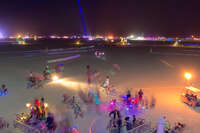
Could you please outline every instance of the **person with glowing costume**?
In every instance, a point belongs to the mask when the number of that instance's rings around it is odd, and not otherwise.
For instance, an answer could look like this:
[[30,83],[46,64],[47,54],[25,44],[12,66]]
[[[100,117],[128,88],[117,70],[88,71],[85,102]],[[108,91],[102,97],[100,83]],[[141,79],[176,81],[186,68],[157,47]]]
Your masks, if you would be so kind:
[[137,93],[135,94],[134,103],[135,107],[138,107],[139,99],[139,97]]
[[128,89],[126,96],[126,104],[129,105],[131,104],[131,99],[132,101],[130,89]]
[[36,98],[34,105],[34,112],[37,120],[39,120],[41,118],[42,110],[40,106],[40,101],[37,99]]
[[50,70],[48,65],[47,65],[44,70],[43,72],[43,76],[44,74],[45,79],[49,79],[51,77],[49,77],[51,73],[51,70]]
[[114,100],[111,100],[109,109],[110,108],[112,110],[116,109],[116,103],[117,103],[116,99],[112,99]]
[[95,93],[94,96],[96,105],[99,105],[100,104],[100,100],[98,94]]

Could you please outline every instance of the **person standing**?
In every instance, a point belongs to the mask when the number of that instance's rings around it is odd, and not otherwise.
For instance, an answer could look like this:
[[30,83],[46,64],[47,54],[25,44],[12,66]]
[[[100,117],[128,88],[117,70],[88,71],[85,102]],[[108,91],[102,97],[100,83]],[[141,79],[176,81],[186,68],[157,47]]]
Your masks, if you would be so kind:
[[91,82],[92,77],[92,73],[90,69],[90,65],[88,65],[86,66],[87,70],[87,77],[88,87],[90,88],[91,83],[92,81]]
[[42,96],[41,101],[41,105],[40,103],[41,107],[41,119],[45,119],[46,115],[46,109],[44,99]]
[[143,92],[141,88],[138,93],[139,97],[139,102],[142,102],[143,96]]
[[137,116],[133,115],[133,121],[132,119],[133,128],[137,127],[136,126],[136,117]]
[[117,121],[118,131],[118,133],[121,133],[122,121],[121,117],[119,117]]
[[153,96],[152,95],[150,103],[150,107],[151,109],[155,107],[156,101],[155,97]]
[[131,130],[131,125],[130,118],[129,117],[125,117],[125,119],[126,127],[127,131]]
[[105,82],[101,85],[105,90],[105,91],[107,95],[110,90],[110,80],[109,76],[107,76]]
[[96,112],[99,113],[100,111],[100,100],[98,96],[99,95],[95,93],[94,95],[96,106]]
[[2,87],[3,95],[6,95],[8,91],[8,89],[7,89],[5,84],[3,84]]

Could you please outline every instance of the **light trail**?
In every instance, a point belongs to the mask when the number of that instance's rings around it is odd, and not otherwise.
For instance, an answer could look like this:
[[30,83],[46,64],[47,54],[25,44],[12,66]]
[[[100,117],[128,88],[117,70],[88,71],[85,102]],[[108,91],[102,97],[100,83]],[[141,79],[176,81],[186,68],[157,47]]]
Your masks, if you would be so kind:
[[50,84],[56,84],[61,85],[69,89],[69,88],[73,90],[77,91],[81,89],[80,87],[84,87],[84,88],[88,85],[86,83],[75,81],[71,79],[67,78],[59,79],[59,78],[49,83]]
[[168,63],[166,60],[160,59],[160,62],[171,68],[174,68],[174,66]]
[[79,9],[80,11],[81,19],[83,27],[84,34],[87,38],[87,32],[85,23],[82,10],[81,7],[80,0],[78,0]]

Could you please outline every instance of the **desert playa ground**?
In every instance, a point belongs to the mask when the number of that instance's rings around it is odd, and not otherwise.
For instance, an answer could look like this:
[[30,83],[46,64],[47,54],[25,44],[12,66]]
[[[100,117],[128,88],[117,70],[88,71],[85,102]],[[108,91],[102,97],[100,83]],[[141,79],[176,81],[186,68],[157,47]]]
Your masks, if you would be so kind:
[[[86,65],[90,65],[92,69],[100,71],[103,79],[108,75],[111,77],[111,82],[118,90],[117,91],[122,93],[126,92],[126,88],[132,88],[131,91],[134,94],[136,90],[141,88],[144,90],[144,94],[148,99],[153,95],[156,99],[156,105],[154,109],[150,110],[145,110],[143,117],[144,117],[152,122],[152,126],[156,126],[156,122],[160,116],[165,116],[172,126],[173,126],[175,122],[180,121],[186,124],[185,133],[199,133],[199,127],[200,113],[199,113],[181,102],[180,97],[182,90],[186,84],[184,77],[184,72],[190,72],[193,74],[195,82],[200,74],[200,67],[199,56],[156,54],[149,53],[150,48],[139,47],[137,48],[107,48],[102,50],[105,52],[105,59],[100,59],[96,58],[93,52],[87,53],[80,53],[80,58],[62,62],[65,68],[64,72],[62,76],[64,79],[72,81],[74,85],[56,84],[46,84],[43,88],[35,89],[26,89],[26,79],[30,71],[41,73],[47,60],[71,56],[76,54],[52,55],[32,55],[0,56],[0,84],[6,84],[8,88],[8,95],[0,97],[0,116],[12,123],[15,118],[16,113],[27,111],[25,106],[27,102],[30,102],[36,98],[44,97],[47,101],[52,112],[54,112],[56,116],[56,120],[59,124],[56,132],[61,133],[68,130],[69,126],[77,125],[79,133],[89,133],[92,125],[95,129],[95,133],[107,132],[106,128],[109,118],[104,114],[98,114],[92,110],[88,110],[88,107],[80,100],[84,109],[84,118],[74,119],[73,111],[65,106],[62,102],[62,94],[66,93],[70,95],[78,95],[80,89],[84,90],[86,87]],[[2,133],[13,133],[20,132],[19,130],[15,129],[11,126],[9,129],[1,130]],[[120,67],[120,71],[116,71],[113,67],[113,64],[118,64]],[[110,98],[106,97],[100,100],[105,103]],[[117,97],[122,94],[117,94],[116,97]],[[156,49],[157,53],[160,49]],[[168,52],[172,51],[168,48]],[[96,122],[99,124],[92,124]]]

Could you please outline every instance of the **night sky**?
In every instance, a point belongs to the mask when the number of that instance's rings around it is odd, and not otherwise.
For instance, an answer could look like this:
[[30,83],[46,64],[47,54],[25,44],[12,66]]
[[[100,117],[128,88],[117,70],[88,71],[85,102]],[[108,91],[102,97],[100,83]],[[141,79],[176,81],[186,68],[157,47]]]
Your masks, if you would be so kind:
[[[143,33],[146,35],[163,35],[168,36],[183,35],[200,34],[200,7],[199,9],[200,2],[196,1],[188,0],[80,0],[84,16],[88,34],[102,34],[125,35],[132,33]],[[5,0],[1,0],[0,7],[0,31],[7,34],[12,34],[20,32],[30,33],[45,34],[76,34],[83,33],[80,14],[77,0]]]

